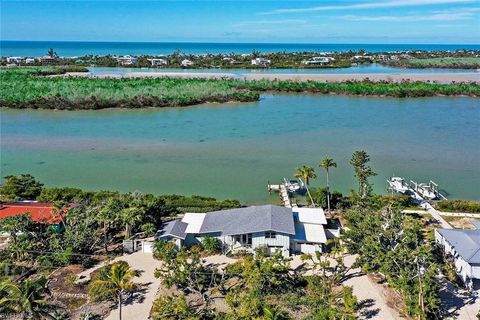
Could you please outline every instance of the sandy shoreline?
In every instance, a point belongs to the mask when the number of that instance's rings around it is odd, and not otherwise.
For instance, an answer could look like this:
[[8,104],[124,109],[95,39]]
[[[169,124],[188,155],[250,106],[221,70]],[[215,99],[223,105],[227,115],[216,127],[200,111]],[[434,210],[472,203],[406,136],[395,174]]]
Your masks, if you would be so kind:
[[173,78],[193,79],[195,78],[202,79],[241,79],[251,81],[266,80],[273,81],[277,80],[282,81],[292,81],[303,82],[307,81],[324,82],[360,81],[368,79],[372,81],[378,81],[399,82],[407,80],[412,81],[432,82],[441,83],[464,82],[473,82],[480,83],[480,73],[476,72],[462,73],[433,73],[403,74],[382,73],[374,74],[253,74],[237,75],[229,73],[202,73],[188,72],[190,73],[160,72],[151,73],[143,72],[132,72],[124,75],[112,74],[95,75],[88,73],[70,73],[66,76],[75,76],[101,78]]

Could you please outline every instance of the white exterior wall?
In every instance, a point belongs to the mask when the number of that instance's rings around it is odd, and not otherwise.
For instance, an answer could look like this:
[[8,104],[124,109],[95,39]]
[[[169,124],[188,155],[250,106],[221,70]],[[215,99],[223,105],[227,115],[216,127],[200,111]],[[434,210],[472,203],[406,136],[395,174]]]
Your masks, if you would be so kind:
[[480,266],[476,265],[475,265],[473,266],[472,267],[472,278],[476,279],[480,279]]
[[[463,281],[466,282],[467,278],[472,278],[473,276],[472,266],[467,262],[460,256],[458,254],[455,250],[455,248],[450,245],[440,233],[436,229],[435,234],[435,242],[443,246],[445,254],[448,254],[454,257],[454,263],[456,271]],[[480,278],[480,269],[477,273],[477,277],[473,277],[475,278]]]
[[281,233],[276,233],[276,237],[272,239],[270,238],[265,238],[265,232],[260,232],[256,233],[252,233],[252,248],[255,249],[256,247],[263,246],[268,246],[283,247],[288,249],[290,245],[290,238],[288,235]]

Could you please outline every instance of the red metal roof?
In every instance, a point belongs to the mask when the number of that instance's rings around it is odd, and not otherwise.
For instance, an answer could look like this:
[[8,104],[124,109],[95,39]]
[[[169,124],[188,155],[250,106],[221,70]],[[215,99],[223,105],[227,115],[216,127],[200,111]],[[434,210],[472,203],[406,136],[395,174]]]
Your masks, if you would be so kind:
[[[15,203],[0,204],[0,219],[3,219],[7,217],[15,216],[23,214],[31,214],[32,221],[51,224],[58,223],[61,221],[61,216],[55,212],[53,203],[33,202],[13,202]],[[73,207],[72,205],[69,205],[69,209]]]

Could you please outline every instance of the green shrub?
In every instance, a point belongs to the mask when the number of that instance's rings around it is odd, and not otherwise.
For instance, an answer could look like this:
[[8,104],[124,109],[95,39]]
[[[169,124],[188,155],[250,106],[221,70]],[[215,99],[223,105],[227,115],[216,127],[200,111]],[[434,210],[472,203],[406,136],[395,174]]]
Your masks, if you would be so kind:
[[201,242],[202,246],[206,253],[213,254],[221,252],[222,246],[222,242],[217,238],[209,236],[205,236],[202,240]]
[[480,202],[476,201],[458,200],[443,200],[445,201],[440,201],[438,204],[438,208],[442,211],[462,212],[471,213],[480,213]]

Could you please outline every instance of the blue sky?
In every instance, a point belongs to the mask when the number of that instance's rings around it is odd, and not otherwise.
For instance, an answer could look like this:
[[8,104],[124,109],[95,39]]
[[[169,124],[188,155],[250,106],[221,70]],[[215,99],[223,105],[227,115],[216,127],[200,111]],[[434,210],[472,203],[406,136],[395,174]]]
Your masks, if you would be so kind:
[[248,42],[347,43],[425,43],[448,44],[480,44],[480,0],[360,0],[314,1],[201,1],[17,1],[1,0],[1,40],[141,41]]

